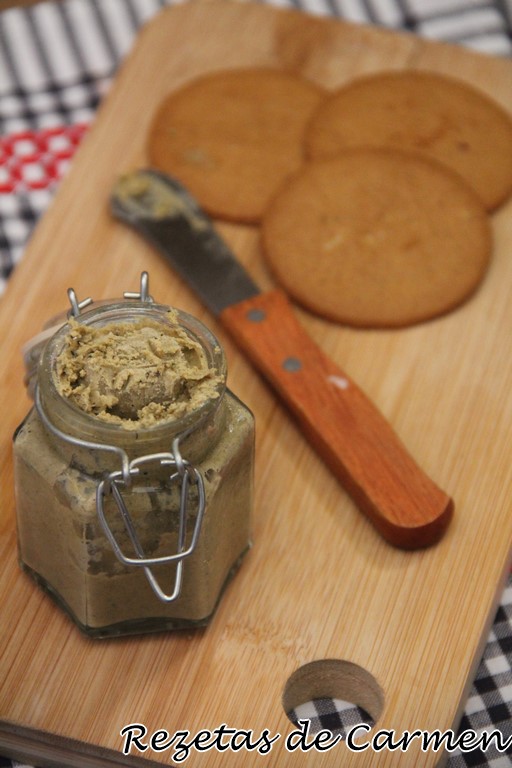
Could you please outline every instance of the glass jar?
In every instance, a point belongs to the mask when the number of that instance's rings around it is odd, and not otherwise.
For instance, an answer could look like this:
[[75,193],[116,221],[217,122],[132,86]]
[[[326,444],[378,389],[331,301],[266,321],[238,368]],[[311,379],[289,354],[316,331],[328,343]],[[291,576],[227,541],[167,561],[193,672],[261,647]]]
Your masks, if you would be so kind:
[[[210,368],[216,372],[216,394],[182,417],[130,430],[85,412],[63,395],[56,383],[56,361],[68,338],[69,324],[62,326],[46,343],[38,365],[34,407],[15,433],[14,444],[18,547],[20,565],[47,591],[89,637],[104,637],[206,625],[213,614],[224,589],[250,545],[250,520],[253,494],[254,420],[250,411],[226,387],[226,367],[223,351],[209,329],[184,312],[174,311],[180,328],[202,347]],[[144,298],[105,303],[79,312],[79,323],[96,327],[115,322],[138,322],[142,319],[169,324],[169,308]]]

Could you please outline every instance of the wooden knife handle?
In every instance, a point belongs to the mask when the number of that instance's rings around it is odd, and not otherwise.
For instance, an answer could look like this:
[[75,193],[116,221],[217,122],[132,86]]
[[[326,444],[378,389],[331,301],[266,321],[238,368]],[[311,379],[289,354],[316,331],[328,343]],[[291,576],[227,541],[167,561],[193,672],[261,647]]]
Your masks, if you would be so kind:
[[290,303],[282,291],[263,293],[225,309],[219,317],[237,344],[281,396],[298,420],[306,436],[357,504],[387,541],[400,548],[413,549],[429,546],[439,540],[448,526],[453,510],[453,502],[417,465],[384,417],[353,381],[322,352],[297,321]]

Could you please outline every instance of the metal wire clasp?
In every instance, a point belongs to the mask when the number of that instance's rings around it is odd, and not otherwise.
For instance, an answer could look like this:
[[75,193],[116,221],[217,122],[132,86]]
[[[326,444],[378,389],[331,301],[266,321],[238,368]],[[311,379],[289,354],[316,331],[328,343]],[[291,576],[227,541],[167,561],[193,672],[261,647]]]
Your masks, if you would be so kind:
[[[154,592],[161,601],[168,603],[173,602],[180,595],[183,576],[183,561],[194,552],[199,537],[205,506],[205,492],[203,478],[199,470],[182,458],[179,449],[179,439],[173,442],[173,452],[165,453],[149,454],[129,462],[128,471],[130,479],[138,474],[142,465],[157,461],[162,466],[168,466],[176,470],[168,476],[171,482],[181,479],[177,550],[176,554],[156,557],[145,557],[131,517],[126,506],[122,490],[126,488],[127,482],[121,471],[111,472],[99,483],[96,494],[96,503],[98,516],[104,531],[117,557],[124,565],[142,567]],[[107,494],[111,494],[123,519],[124,525],[137,557],[129,557],[123,553],[106,519],[104,511],[104,499]],[[168,595],[162,590],[150,568],[153,565],[176,563],[175,581],[173,591]],[[197,485],[198,494],[196,518],[190,544],[186,546],[187,525],[189,513],[189,489],[191,484]]]
[[[170,603],[180,596],[183,577],[183,561],[193,553],[197,545],[205,509],[205,489],[203,476],[199,470],[182,457],[179,445],[182,434],[173,440],[171,452],[148,454],[130,461],[124,449],[117,446],[87,441],[63,432],[53,425],[43,408],[38,386],[34,394],[35,407],[44,426],[58,438],[71,444],[90,450],[106,451],[117,454],[121,461],[121,469],[109,473],[99,482],[96,492],[96,506],[98,517],[107,538],[119,560],[126,566],[142,567],[150,585],[157,597],[163,602]],[[146,557],[124,498],[122,491],[131,488],[133,478],[139,474],[141,466],[156,462],[171,469],[169,476],[170,483],[181,482],[178,518],[178,531],[177,550],[174,554],[156,557]],[[110,493],[120,513],[129,538],[134,548],[136,557],[126,556],[119,545],[106,519],[104,507],[104,498]],[[168,563],[176,563],[176,572],[174,586],[171,593],[164,593],[150,567]],[[195,521],[190,543],[186,547],[187,529],[190,515],[190,485],[197,486],[197,499]]]

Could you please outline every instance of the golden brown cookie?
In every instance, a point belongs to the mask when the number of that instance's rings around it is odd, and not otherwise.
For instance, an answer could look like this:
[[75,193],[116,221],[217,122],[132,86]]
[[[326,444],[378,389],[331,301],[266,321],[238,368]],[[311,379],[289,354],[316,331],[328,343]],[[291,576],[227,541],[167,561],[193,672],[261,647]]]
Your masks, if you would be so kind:
[[460,304],[475,290],[485,273],[491,254],[491,232],[487,214],[476,194],[459,176],[438,163],[415,154],[382,149],[353,149],[329,160],[309,163],[285,182],[269,206],[262,224],[263,247],[269,266],[279,282],[299,303],[322,316],[354,326],[367,327],[399,327],[419,322],[440,315]]
[[382,73],[357,79],[333,94],[321,104],[309,124],[306,135],[306,152],[310,159],[323,159],[336,155],[340,150],[357,146],[377,146],[415,151],[439,161],[456,171],[474,188],[488,210],[493,210],[512,192],[512,118],[495,102],[483,93],[460,81],[443,75],[421,71],[399,71]]
[[153,166],[179,179],[211,215],[238,222],[258,223],[268,200],[285,177],[297,169],[303,161],[303,135],[307,121],[325,94],[324,90],[300,77],[277,69],[262,68],[223,71],[198,78],[168,96],[160,106],[152,122],[148,142],[148,156]]

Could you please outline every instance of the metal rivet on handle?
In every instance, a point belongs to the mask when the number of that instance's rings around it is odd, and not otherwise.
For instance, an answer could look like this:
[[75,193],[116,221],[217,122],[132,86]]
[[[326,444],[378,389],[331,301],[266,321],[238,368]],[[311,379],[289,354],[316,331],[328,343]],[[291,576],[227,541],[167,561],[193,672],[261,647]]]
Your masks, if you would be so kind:
[[283,361],[282,365],[283,369],[289,372],[295,372],[301,369],[302,365],[301,361],[297,358],[293,357],[288,357]]
[[258,323],[266,319],[266,314],[264,310],[255,308],[248,311],[246,316],[249,321]]

